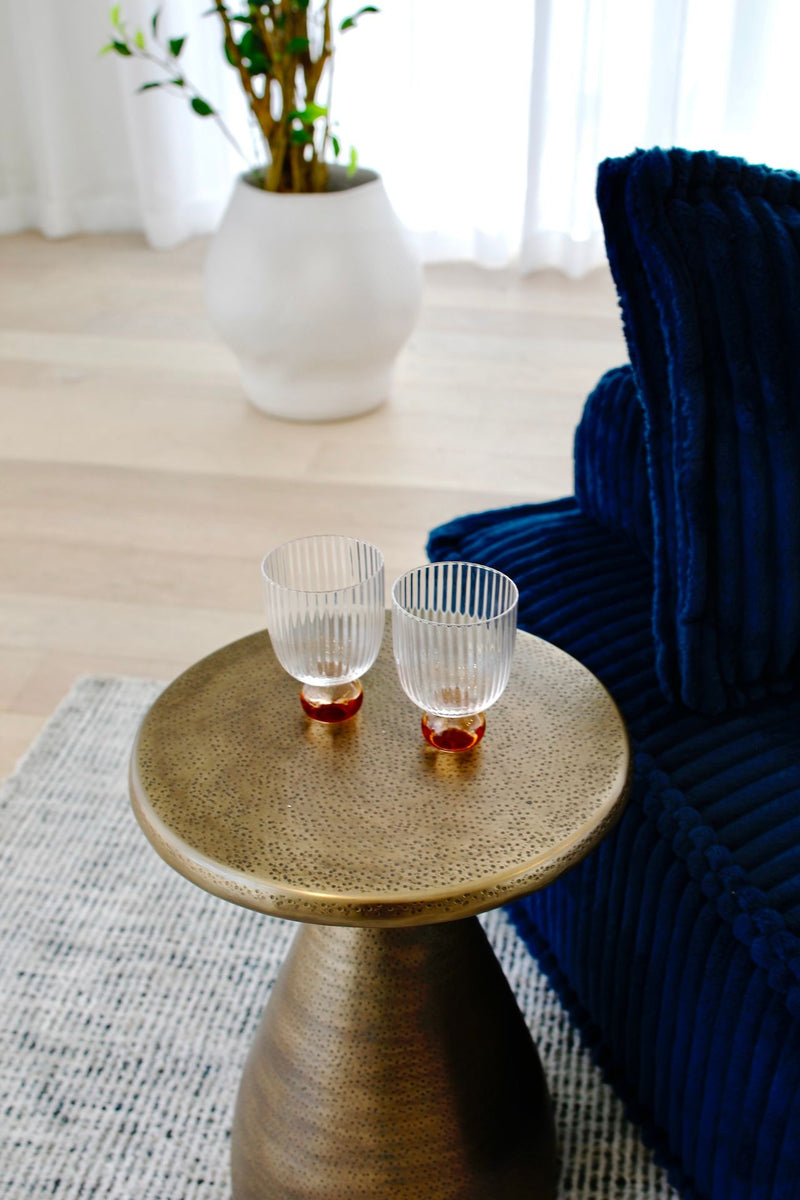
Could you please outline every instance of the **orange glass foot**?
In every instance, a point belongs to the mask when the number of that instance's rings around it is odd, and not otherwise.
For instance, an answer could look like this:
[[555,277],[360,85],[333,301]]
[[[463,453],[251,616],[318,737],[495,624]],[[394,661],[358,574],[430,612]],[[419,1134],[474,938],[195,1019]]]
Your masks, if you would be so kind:
[[422,731],[426,741],[437,749],[449,752],[459,752],[469,750],[478,744],[484,735],[486,722],[483,713],[463,717],[447,718],[424,713],[422,720]]
[[303,685],[300,694],[300,699],[304,712],[312,719],[325,723],[338,723],[349,719],[357,713],[363,703],[363,689],[357,680],[345,684],[329,686]]

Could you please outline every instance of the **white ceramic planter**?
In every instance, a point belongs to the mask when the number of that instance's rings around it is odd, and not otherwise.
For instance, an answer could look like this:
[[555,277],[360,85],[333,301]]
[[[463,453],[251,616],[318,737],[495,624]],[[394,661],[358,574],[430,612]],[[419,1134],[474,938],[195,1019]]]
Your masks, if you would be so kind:
[[343,167],[332,166],[329,191],[319,194],[270,194],[240,178],[218,232],[212,240],[206,262],[205,287],[208,310],[215,327],[239,358],[245,392],[255,406],[273,416],[306,421],[338,419],[364,413],[388,399],[394,361],[415,325],[421,301],[422,270],[377,174],[361,169],[349,180]]

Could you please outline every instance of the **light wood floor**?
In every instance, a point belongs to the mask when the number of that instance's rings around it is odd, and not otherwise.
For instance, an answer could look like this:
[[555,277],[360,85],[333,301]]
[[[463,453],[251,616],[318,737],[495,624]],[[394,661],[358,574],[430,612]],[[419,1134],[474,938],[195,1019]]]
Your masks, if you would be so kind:
[[302,425],[268,419],[249,408],[239,392],[235,362],[208,327],[201,295],[202,240],[165,254],[149,251],[138,236],[80,238],[59,242],[28,235],[0,240],[0,776],[7,774],[76,676],[97,672],[169,679],[205,652],[262,626],[259,561],[266,549],[290,537],[323,530],[358,534],[384,548],[388,580],[424,559],[425,534],[436,524],[467,511],[557,497],[572,491],[571,443],[583,400],[601,373],[626,358],[612,285],[604,271],[576,284],[550,272],[526,278],[461,265],[429,268],[422,321],[399,363],[392,401],[367,417],[333,424]]

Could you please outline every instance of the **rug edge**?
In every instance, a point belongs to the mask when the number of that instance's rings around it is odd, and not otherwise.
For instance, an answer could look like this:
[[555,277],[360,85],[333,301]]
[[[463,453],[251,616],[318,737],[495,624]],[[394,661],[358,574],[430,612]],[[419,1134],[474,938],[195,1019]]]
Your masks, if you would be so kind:
[[28,746],[18,758],[9,774],[0,779],[0,802],[4,799],[9,785],[16,784],[25,770],[47,746],[48,741],[53,735],[53,727],[66,717],[87,692],[94,690],[107,689],[121,685],[130,685],[163,689],[168,682],[144,677],[122,675],[118,676],[108,673],[86,673],[75,678],[67,691],[57,703],[54,709],[45,717],[44,722]]

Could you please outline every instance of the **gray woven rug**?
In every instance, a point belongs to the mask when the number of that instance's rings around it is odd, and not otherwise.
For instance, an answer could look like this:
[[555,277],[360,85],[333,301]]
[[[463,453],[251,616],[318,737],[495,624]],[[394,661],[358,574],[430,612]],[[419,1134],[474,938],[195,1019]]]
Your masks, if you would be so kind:
[[[294,932],[291,924],[237,908],[199,890],[169,869],[148,846],[128,808],[126,770],[136,725],[161,688],[143,680],[86,679],[75,685],[0,795],[0,1195],[13,1200],[42,1197],[130,1200],[228,1200],[228,1138],[238,1077],[265,999]],[[502,913],[489,914],[484,924],[535,1035],[553,1095],[565,1167],[560,1196],[574,1200],[671,1200],[676,1197],[583,1049],[555,996]]]

